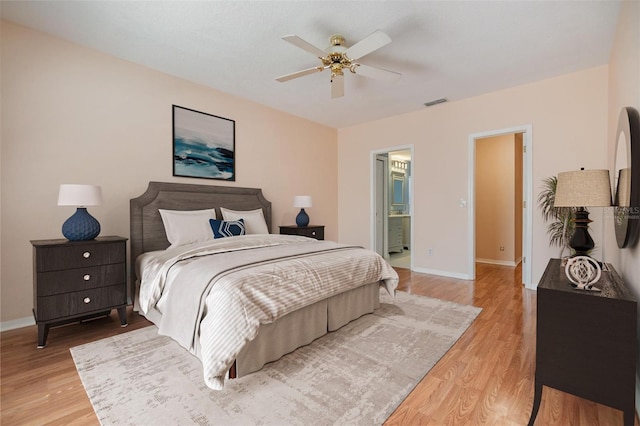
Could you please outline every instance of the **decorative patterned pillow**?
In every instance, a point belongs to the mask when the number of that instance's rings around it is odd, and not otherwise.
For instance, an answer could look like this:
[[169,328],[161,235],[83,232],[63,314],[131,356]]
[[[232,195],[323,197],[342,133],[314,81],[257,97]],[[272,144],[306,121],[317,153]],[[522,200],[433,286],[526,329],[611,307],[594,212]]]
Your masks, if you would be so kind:
[[245,235],[246,231],[243,218],[236,221],[226,221],[222,220],[210,219],[209,222],[214,234],[214,238],[221,238],[235,236]]

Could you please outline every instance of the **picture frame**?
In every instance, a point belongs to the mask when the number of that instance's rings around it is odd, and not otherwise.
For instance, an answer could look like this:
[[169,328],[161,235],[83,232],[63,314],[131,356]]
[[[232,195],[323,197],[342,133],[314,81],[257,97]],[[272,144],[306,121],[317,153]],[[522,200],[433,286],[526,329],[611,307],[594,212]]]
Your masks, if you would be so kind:
[[235,121],[230,119],[179,106],[173,104],[172,108],[173,130],[173,176],[235,181]]

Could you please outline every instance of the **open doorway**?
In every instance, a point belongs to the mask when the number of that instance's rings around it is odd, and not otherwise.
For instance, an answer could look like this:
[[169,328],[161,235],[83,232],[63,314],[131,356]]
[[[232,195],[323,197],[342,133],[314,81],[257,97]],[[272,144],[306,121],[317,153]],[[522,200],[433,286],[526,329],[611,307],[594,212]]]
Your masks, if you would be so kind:
[[490,263],[515,267],[522,263],[522,281],[525,286],[531,288],[531,209],[526,207],[531,205],[531,126],[525,126],[518,128],[506,129],[470,135],[470,181],[469,238],[469,273],[475,279],[475,262]]
[[372,247],[394,267],[411,269],[412,264],[411,245],[413,224],[412,220],[412,203],[413,191],[412,184],[413,146],[405,146],[372,152],[372,177],[371,181],[372,205]]
[[522,133],[515,133],[476,139],[475,197],[476,201],[475,217],[476,227],[476,262],[517,267],[522,260],[522,189]]

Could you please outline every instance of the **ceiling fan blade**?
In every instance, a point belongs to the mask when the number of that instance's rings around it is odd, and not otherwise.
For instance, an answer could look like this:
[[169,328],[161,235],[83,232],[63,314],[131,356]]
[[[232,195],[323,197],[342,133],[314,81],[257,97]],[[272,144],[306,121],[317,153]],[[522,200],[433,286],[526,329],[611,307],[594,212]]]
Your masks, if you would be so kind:
[[321,58],[326,56],[326,52],[319,48],[306,41],[295,35],[289,35],[281,37],[282,39],[310,53],[317,57]]
[[347,57],[353,61],[358,59],[382,47],[391,42],[391,38],[386,34],[380,30],[377,30],[349,48],[345,53]]
[[344,96],[344,74],[333,74],[331,80],[331,97],[336,98]]
[[357,64],[355,71],[356,74],[364,76],[381,80],[392,81],[397,81],[401,76],[401,74],[396,72],[386,70],[362,64]]
[[316,72],[320,72],[325,68],[321,67],[314,67],[312,68],[306,69],[278,77],[278,78],[275,79],[280,82],[284,82],[287,81],[300,77],[315,73]]

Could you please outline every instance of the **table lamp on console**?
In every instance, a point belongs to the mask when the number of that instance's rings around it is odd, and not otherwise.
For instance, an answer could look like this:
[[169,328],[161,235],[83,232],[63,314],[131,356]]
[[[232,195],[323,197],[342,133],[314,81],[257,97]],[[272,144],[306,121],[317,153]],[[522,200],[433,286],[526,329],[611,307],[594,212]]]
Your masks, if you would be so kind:
[[64,237],[71,241],[79,241],[92,240],[96,238],[100,232],[100,225],[98,221],[88,213],[86,206],[96,206],[102,204],[102,194],[101,187],[96,185],[72,184],[62,184],[59,189],[58,206],[77,206],[76,212],[63,223],[62,230]]
[[591,221],[588,212],[584,207],[606,207],[611,206],[611,187],[608,170],[582,170],[576,171],[560,172],[558,176],[554,203],[554,207],[577,207],[578,209],[575,214],[575,231],[569,243],[575,253],[567,262],[565,270],[567,276],[576,288],[586,290],[598,290],[592,285],[599,280],[601,273],[601,267],[599,263],[589,256],[589,252],[594,248],[595,244],[588,231],[588,225]]

